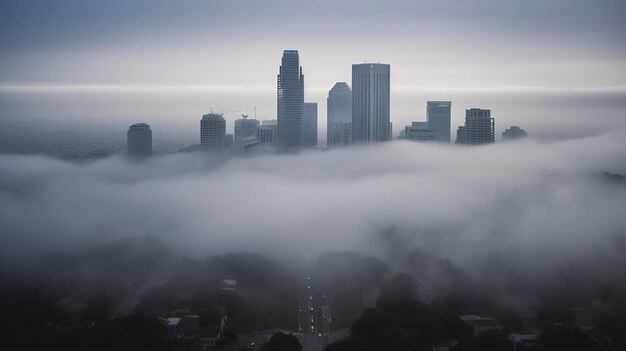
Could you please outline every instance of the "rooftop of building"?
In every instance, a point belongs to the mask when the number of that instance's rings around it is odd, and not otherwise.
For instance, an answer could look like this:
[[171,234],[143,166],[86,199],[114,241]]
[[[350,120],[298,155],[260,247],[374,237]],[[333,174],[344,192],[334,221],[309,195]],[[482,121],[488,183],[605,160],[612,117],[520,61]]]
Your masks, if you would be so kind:
[[222,114],[214,113],[213,112],[203,115],[202,120],[205,121],[225,121],[225,120]]

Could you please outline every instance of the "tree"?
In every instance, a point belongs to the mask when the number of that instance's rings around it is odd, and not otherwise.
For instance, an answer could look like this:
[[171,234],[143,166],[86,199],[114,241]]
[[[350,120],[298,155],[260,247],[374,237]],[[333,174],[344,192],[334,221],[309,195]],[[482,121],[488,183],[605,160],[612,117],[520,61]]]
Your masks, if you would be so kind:
[[279,332],[273,334],[269,342],[262,347],[262,351],[302,351],[302,347],[298,340],[296,336]]
[[558,326],[550,326],[542,329],[540,339],[548,351],[586,351],[595,349],[593,341],[590,337],[577,327],[569,325],[560,325]]
[[417,285],[411,275],[404,273],[397,273],[387,282],[381,287],[380,295],[377,301],[377,305],[379,308],[392,311],[404,309],[408,306],[413,305],[419,302],[417,294]]
[[352,336],[347,338],[333,343],[324,348],[324,351],[370,351],[374,350],[374,349],[371,343],[367,338],[361,337]]
[[512,343],[504,334],[496,332],[487,332],[470,338],[461,343],[458,347],[458,351],[482,351],[486,350],[493,351],[513,351],[514,347]]

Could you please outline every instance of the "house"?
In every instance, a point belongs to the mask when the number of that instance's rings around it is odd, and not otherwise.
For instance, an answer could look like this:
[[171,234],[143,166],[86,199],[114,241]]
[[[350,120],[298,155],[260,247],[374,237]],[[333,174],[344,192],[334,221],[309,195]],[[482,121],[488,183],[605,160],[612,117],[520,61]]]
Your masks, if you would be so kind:
[[450,340],[445,340],[434,343],[432,350],[433,351],[455,351],[459,343],[458,341],[453,339],[448,339]]

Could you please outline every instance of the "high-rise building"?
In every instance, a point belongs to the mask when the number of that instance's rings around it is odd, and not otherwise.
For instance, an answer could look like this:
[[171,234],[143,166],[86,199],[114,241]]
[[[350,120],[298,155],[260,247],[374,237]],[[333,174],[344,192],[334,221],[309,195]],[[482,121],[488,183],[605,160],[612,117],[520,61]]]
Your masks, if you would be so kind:
[[386,141],[390,140],[390,65],[377,63],[352,64],[352,140],[356,143],[374,143]]
[[220,152],[225,150],[227,142],[226,137],[226,124],[225,120],[221,114],[211,112],[211,113],[203,115],[202,119],[200,123],[201,129],[201,149],[212,152]]
[[317,111],[317,103],[313,102],[305,102],[304,105],[303,137],[303,143],[305,147],[313,148],[317,147],[318,132]]
[[127,132],[127,152],[129,156],[134,157],[150,157],[152,154],[152,132],[149,125],[145,123],[138,123],[130,126]]
[[450,143],[451,123],[451,101],[427,101],[427,120],[428,126],[434,130],[435,134],[435,141],[440,142]]
[[277,140],[277,120],[263,120],[257,131],[257,139],[259,143],[262,150],[271,152],[275,151]]
[[334,147],[350,145],[352,142],[352,121],[346,121],[344,122],[335,122],[330,125],[328,132],[327,147],[332,148]]
[[[348,144],[347,140],[351,141],[352,101],[352,92],[350,86],[345,82],[337,82],[331,89],[328,94],[327,103],[327,147],[331,147]],[[349,136],[345,136],[342,132],[349,121]],[[334,144],[331,140],[342,141],[338,144]],[[333,135],[330,133],[336,133]]]
[[405,127],[403,135],[403,139],[421,142],[432,141],[436,141],[436,131],[432,128],[430,126],[428,122],[413,122],[410,126]]
[[242,118],[235,120],[234,129],[234,140],[236,141],[245,137],[256,136],[259,123],[258,119],[248,119],[248,115],[242,115]]
[[299,55],[297,50],[285,50],[282,57],[282,60],[277,79],[277,117],[278,143],[279,151],[284,152],[290,152],[299,151],[303,145],[303,125],[304,103],[304,77],[302,73],[302,68],[299,64]]
[[528,135],[526,131],[518,126],[511,126],[511,127],[505,130],[502,134],[502,141],[510,141],[527,137]]
[[473,108],[466,110],[465,125],[458,127],[456,143],[459,144],[476,145],[488,143],[493,143],[495,140],[495,122],[493,117],[491,119],[490,110],[486,109]]

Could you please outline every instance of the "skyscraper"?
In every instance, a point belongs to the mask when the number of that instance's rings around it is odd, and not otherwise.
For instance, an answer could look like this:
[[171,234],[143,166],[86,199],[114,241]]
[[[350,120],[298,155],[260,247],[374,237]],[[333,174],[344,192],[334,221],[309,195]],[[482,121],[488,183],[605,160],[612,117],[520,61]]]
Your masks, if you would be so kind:
[[490,114],[490,110],[486,109],[473,108],[466,110],[465,125],[458,127],[456,143],[459,144],[476,145],[488,143],[493,143],[495,140],[495,123],[494,118],[491,118]]
[[258,119],[248,119],[248,115],[242,115],[242,118],[235,120],[234,129],[234,140],[236,141],[245,137],[252,136],[256,136],[259,123]]
[[390,140],[390,65],[377,63],[366,63],[362,64],[352,64],[352,140],[356,143],[374,143],[386,141]]
[[226,124],[225,120],[221,114],[211,112],[211,113],[203,115],[203,117],[200,123],[201,127],[201,149],[212,152],[220,152],[225,150],[227,142],[225,132],[226,128]]
[[518,126],[511,126],[511,127],[505,130],[502,134],[502,141],[510,141],[527,137],[528,135],[526,131]]
[[317,147],[318,132],[317,111],[317,103],[313,102],[305,102],[304,105],[303,137],[303,143],[305,147],[313,148]]
[[138,123],[130,126],[127,132],[127,152],[129,156],[134,157],[150,157],[152,154],[152,132],[149,125],[145,123]]
[[[337,82],[331,89],[328,94],[327,103],[327,147],[332,147],[340,145],[345,145],[351,141],[352,101],[352,92],[350,86],[345,82]],[[344,133],[348,127],[348,134]]]
[[427,101],[427,121],[429,128],[433,129],[435,134],[435,141],[440,142],[450,143],[451,121],[451,101]]
[[285,50],[282,57],[282,60],[277,79],[277,94],[278,146],[280,152],[290,152],[299,151],[303,145],[303,125],[304,103],[304,77],[302,73],[302,68],[299,64],[299,55],[297,50]]

